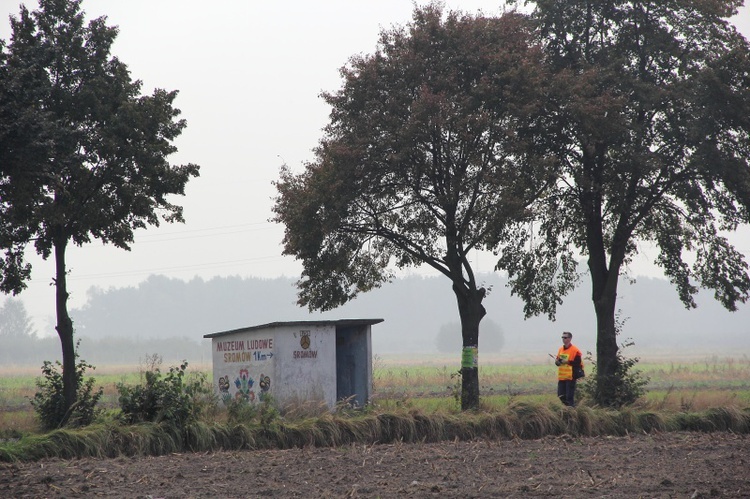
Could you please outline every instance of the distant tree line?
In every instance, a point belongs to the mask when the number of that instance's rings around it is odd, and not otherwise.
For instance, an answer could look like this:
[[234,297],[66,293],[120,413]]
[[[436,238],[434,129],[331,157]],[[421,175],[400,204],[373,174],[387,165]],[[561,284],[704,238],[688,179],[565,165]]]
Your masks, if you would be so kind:
[[[143,338],[108,337],[94,338],[80,334],[79,356],[95,366],[136,365],[151,355],[158,354],[166,364],[176,364],[187,359],[192,365],[210,363],[210,346],[207,340],[183,337]],[[33,328],[31,320],[22,301],[10,298],[6,300],[0,308],[0,366],[41,366],[45,360],[53,361],[60,358],[59,338],[55,337],[40,337]]]
[[[372,328],[374,353],[421,355],[439,353],[454,354],[460,347],[459,324],[453,319],[452,298],[438,277],[413,276],[400,278],[329,313],[312,315],[294,305],[294,278],[215,277],[209,280],[195,279],[187,281],[155,275],[133,287],[88,290],[88,300],[82,307],[71,310],[82,357],[98,367],[120,364],[137,364],[147,354],[160,354],[166,363],[173,364],[185,359],[192,364],[209,362],[210,347],[203,338],[204,334],[277,321],[351,317],[384,318],[385,322]],[[744,306],[734,313],[728,312],[704,291],[698,298],[699,308],[691,311],[683,308],[666,279],[639,277],[636,284],[621,287],[621,316],[624,320],[622,339],[632,338],[636,343],[631,351],[641,356],[662,353],[677,356],[695,353],[710,355],[744,351],[750,329],[750,307]],[[542,317],[522,319],[522,301],[505,296],[507,281],[496,274],[480,274],[483,283],[494,290],[489,299],[494,303],[481,325],[481,346],[484,353],[501,353],[528,360],[557,345],[560,330],[573,330],[582,349],[591,351],[594,345],[593,320],[585,288],[577,289],[560,308],[556,323]],[[22,301],[16,298],[0,301],[0,362],[3,366],[22,365],[41,366],[42,361],[59,359],[57,338],[40,336],[34,329]],[[704,343],[707,337],[711,338],[710,346]]]

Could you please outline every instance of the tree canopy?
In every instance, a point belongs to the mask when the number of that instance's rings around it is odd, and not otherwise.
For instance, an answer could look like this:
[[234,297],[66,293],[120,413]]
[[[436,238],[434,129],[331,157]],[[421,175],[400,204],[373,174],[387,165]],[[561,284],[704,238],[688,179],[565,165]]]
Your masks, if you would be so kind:
[[[547,301],[538,298],[569,289],[576,273],[557,272],[537,282],[538,268],[553,267],[556,255],[575,250],[587,256],[597,323],[597,367],[600,403],[607,404],[616,387],[617,353],[615,318],[618,280],[644,241],[659,248],[656,260],[687,307],[695,307],[693,296],[701,286],[714,290],[716,299],[732,311],[749,297],[750,281],[744,256],[729,243],[726,235],[750,219],[750,54],[748,42],[726,21],[742,2],[722,0],[699,2],[680,0],[635,2],[627,1],[536,1],[533,13],[551,77],[546,92],[546,138],[542,146],[557,158],[558,180],[535,208],[537,224],[516,240],[518,245],[504,254],[498,266],[510,270],[514,291],[526,300],[528,314],[546,311]],[[567,284],[556,288],[548,284],[555,280]],[[525,251],[533,238],[533,253]]]
[[[284,253],[297,257],[304,264],[298,301],[312,309],[331,309],[389,280],[393,268],[427,265],[449,278],[458,302],[464,348],[476,352],[479,320],[486,314],[482,303],[487,291],[476,281],[471,262],[471,250],[495,248],[503,238],[509,222],[527,216],[527,207],[548,180],[546,159],[535,154],[534,143],[526,139],[537,124],[532,118],[538,103],[534,93],[543,78],[539,50],[531,43],[532,31],[524,16],[512,12],[497,18],[449,12],[434,4],[415,10],[410,25],[382,31],[376,53],[353,57],[341,71],[344,83],[339,91],[322,95],[332,109],[329,123],[312,160],[299,175],[287,167],[282,168],[275,207],[276,221],[285,225]],[[464,407],[477,404],[476,366],[464,372]]]

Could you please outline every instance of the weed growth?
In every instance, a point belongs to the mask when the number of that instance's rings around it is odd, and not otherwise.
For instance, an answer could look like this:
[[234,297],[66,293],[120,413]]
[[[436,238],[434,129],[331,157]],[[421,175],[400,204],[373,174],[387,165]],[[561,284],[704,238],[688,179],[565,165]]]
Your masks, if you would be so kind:
[[[95,420],[98,411],[96,407],[103,393],[103,389],[94,390],[95,377],[85,378],[86,369],[96,369],[91,365],[81,359],[76,365],[76,401],[70,408],[66,409],[63,388],[62,364],[58,362],[44,361],[42,368],[42,377],[36,380],[37,391],[31,403],[38,417],[42,429],[50,430],[66,426],[77,427],[89,425]],[[79,341],[76,345],[75,356],[78,360],[78,347]]]
[[269,394],[265,394],[258,403],[250,402],[240,398],[232,400],[227,406],[227,420],[229,424],[238,425],[259,425],[263,428],[268,430],[277,425],[281,419],[281,414],[273,397]]
[[117,384],[122,421],[128,424],[146,422],[160,422],[165,421],[177,427],[199,420],[205,412],[212,410],[216,404],[205,373],[187,373],[188,362],[184,361],[179,367],[171,367],[163,376],[157,362],[153,362],[144,373],[145,383],[132,386],[121,383]]
[[[604,376],[597,373],[596,365],[590,352],[587,352],[587,361],[593,366],[591,375],[586,378],[580,389],[581,394],[584,398],[599,402],[608,407],[617,408],[633,404],[646,393],[646,387],[651,380],[641,372],[633,369],[639,361],[638,357],[629,358],[624,355],[623,351],[635,344],[632,339],[628,339],[620,345],[617,354],[617,365],[613,376]],[[618,316],[616,322],[616,334],[620,335],[625,322]]]
[[610,394],[604,402],[607,407],[616,408],[631,405],[646,394],[646,387],[651,380],[640,371],[634,370],[635,365],[639,362],[639,358],[626,358],[622,352],[625,348],[635,345],[632,340],[628,340],[620,345],[617,355],[617,366],[614,375],[606,378],[598,375],[596,365],[591,356],[590,352],[587,352],[587,360],[592,366],[592,375],[587,377],[581,386],[581,393],[584,398],[595,401],[603,400],[601,393],[604,386],[608,385],[607,393]]

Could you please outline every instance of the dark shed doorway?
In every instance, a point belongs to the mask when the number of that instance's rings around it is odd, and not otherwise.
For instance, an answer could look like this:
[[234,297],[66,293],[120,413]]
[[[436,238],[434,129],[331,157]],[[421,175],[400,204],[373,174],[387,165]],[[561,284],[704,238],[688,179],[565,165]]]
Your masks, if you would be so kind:
[[337,401],[347,400],[352,406],[361,407],[367,404],[371,395],[371,387],[372,373],[370,337],[368,333],[370,329],[370,324],[361,324],[357,325],[338,326],[336,330],[336,359]]

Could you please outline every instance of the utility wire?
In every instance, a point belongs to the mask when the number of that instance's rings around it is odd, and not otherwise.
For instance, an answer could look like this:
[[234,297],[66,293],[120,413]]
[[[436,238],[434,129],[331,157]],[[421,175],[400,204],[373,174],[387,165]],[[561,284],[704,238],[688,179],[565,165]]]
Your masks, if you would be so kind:
[[[259,222],[248,224],[234,225],[177,231],[155,234],[135,234],[136,243],[146,244],[158,242],[209,237],[269,229],[275,226],[267,222]],[[204,233],[195,235],[183,235],[186,234],[193,234],[195,233]],[[234,229],[227,231],[223,229]],[[220,230],[224,232],[214,232]]]
[[[268,256],[254,258],[197,264],[181,266],[164,267],[126,271],[103,273],[86,274],[82,275],[69,274],[67,279],[68,281],[91,280],[106,278],[125,277],[157,273],[172,272],[201,269],[216,268],[240,265],[278,260],[282,259],[282,256]],[[30,282],[38,282],[47,279],[35,279],[31,278]]]
[[87,274],[78,276],[72,275],[68,277],[68,280],[77,280],[92,279],[110,277],[120,277],[173,271],[177,271],[201,269],[225,267],[232,266],[240,264],[255,263],[263,261],[269,261],[283,258],[279,256],[269,256],[256,258],[197,264],[181,266],[155,268],[106,273]]
[[[135,240],[131,246],[158,243],[167,243],[173,241],[219,236],[266,230],[273,228],[274,224],[267,222],[252,222],[252,223],[228,225],[195,229],[181,230],[155,234],[136,233]],[[73,272],[68,275],[67,281],[97,280],[101,279],[145,275],[156,273],[174,273],[184,271],[227,267],[232,266],[245,265],[284,259],[281,255],[268,256],[215,262],[209,262],[178,266],[150,268],[112,272],[107,272],[77,275]],[[29,284],[48,282],[48,279],[31,278]]]

